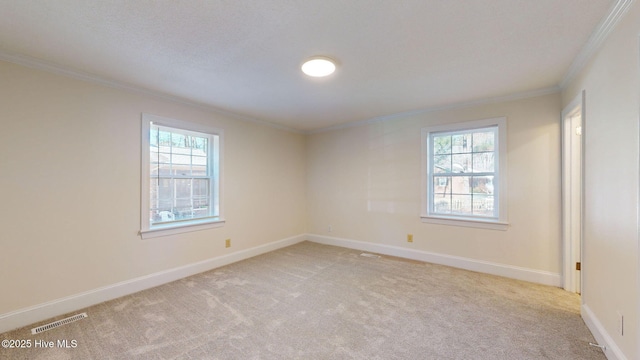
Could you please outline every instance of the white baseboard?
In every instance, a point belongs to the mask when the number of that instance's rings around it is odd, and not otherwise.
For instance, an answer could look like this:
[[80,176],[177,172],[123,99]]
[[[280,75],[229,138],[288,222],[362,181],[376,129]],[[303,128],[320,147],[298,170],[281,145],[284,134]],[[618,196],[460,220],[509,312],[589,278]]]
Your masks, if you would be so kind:
[[248,249],[194,263],[102,287],[30,307],[4,314],[0,314],[0,333],[15,329],[71,312],[75,311],[103,302],[154,287],[206,271],[266,253],[304,241],[307,237],[303,234]]
[[548,285],[561,286],[560,274],[494,263],[454,256],[440,254],[388,245],[378,244],[354,240],[311,234],[302,234],[259,246],[176,268],[136,278],[73,295],[0,315],[0,333],[8,331],[110,300],[203,272],[308,240],[319,243],[372,252],[449,266]]
[[585,303],[581,307],[581,314],[585,323],[593,335],[598,344],[606,346],[604,352],[608,360],[627,360],[626,357],[592,311]]
[[561,287],[562,283],[560,274],[544,271],[478,260],[417,250],[394,246],[326,236],[311,234],[307,234],[307,240],[319,243],[366,251],[410,259],[454,267],[479,272],[537,283],[552,286]]

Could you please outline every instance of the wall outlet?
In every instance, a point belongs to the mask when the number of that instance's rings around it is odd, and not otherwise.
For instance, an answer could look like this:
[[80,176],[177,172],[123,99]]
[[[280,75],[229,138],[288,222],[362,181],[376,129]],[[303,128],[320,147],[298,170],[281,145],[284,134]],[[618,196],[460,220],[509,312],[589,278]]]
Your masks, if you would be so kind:
[[329,233],[331,233],[333,228],[332,229],[332,225],[328,225],[327,229]]
[[225,242],[225,248],[227,248],[231,247],[231,239],[226,239]]
[[413,234],[408,234],[407,237],[407,242],[413,242]]

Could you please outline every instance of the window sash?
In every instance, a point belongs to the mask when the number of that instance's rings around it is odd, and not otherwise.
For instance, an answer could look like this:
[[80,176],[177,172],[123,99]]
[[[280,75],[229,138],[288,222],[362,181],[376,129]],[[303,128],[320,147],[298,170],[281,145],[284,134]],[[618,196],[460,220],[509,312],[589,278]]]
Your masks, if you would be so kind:
[[[156,182],[156,185],[150,184],[151,193],[150,198],[149,212],[151,225],[166,224],[176,222],[193,220],[216,216],[213,212],[211,197],[211,188],[212,186],[210,177],[174,177],[162,176],[150,178],[151,183]],[[178,185],[175,180],[190,180],[188,185],[189,191],[188,195],[182,194],[177,189]],[[207,184],[205,194],[197,194],[196,187],[193,180],[206,180]],[[169,196],[161,196],[160,191],[160,180],[168,180],[170,189]],[[191,212],[191,216],[186,216],[187,212]],[[199,216],[194,215],[199,212],[203,214]],[[176,218],[175,213],[181,215]],[[154,220],[159,217],[161,220]]]
[[[214,201],[213,196],[216,184],[213,174],[213,162],[216,140],[214,135],[154,124],[150,124],[150,138],[154,133],[157,139],[150,139],[149,151],[151,156],[156,155],[156,159],[150,158],[150,179],[157,181],[156,188],[150,187],[149,220],[150,226],[185,221],[195,220],[217,216],[213,206]],[[208,180],[206,213],[198,214],[202,209],[195,206],[201,196],[196,199],[193,194],[194,180]],[[169,194],[169,199],[164,198],[164,202],[169,202],[169,206],[161,206],[162,197],[160,191],[160,180],[168,180],[170,185]],[[205,157],[205,175],[193,174],[194,156],[197,161]],[[168,173],[161,172],[161,164],[168,168]],[[185,146],[175,143],[176,139],[183,141]],[[162,153],[164,157],[163,161],[159,160]],[[178,163],[173,159],[181,159],[182,161]],[[187,182],[176,180],[192,180]],[[165,136],[161,141],[161,134]],[[190,193],[187,197],[184,192]],[[179,205],[180,200],[185,201]]]
[[[431,213],[435,215],[452,215],[493,219],[497,219],[497,203],[498,197],[494,192],[488,193],[475,191],[474,178],[493,178],[493,176],[479,176],[466,174],[462,175],[458,174],[454,174],[451,176],[441,176],[441,173],[431,177],[432,185],[431,200],[430,204],[432,209]],[[468,178],[467,191],[457,191],[453,189],[455,184],[460,182],[453,181],[456,179],[463,179]],[[439,178],[443,178],[447,179],[444,191],[437,191],[435,187],[443,187],[435,181]],[[467,198],[469,203],[467,207],[462,206],[460,202],[462,198]],[[493,179],[490,181],[479,186],[490,184],[493,188]]]

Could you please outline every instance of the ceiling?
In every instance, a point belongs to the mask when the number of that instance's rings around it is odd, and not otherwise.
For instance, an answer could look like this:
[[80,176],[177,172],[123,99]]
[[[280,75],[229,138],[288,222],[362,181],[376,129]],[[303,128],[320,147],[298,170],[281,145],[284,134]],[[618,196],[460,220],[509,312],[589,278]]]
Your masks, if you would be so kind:
[[[88,1],[84,0],[34,1],[0,0],[0,53],[36,63],[209,106],[241,117],[264,121],[301,131],[312,131],[342,124],[485,99],[557,88],[594,30],[616,2],[611,0],[380,0],[284,0],[258,1],[224,0],[197,1],[119,0]],[[338,62],[337,72],[321,79],[307,77],[299,70],[303,60],[314,55],[329,56]]]

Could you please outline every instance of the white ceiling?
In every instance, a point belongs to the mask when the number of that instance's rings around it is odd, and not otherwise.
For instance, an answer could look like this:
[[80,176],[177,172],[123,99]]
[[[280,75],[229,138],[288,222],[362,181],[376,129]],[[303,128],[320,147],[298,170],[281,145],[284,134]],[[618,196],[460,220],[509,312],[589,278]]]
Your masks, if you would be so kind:
[[[84,0],[0,0],[0,53],[60,68],[210,106],[245,117],[266,121],[302,131],[307,131],[406,112],[557,87],[593,31],[616,1],[610,0],[282,0],[260,1],[224,0],[195,1],[121,0],[88,1]],[[338,61],[338,70],[328,78],[315,79],[304,76],[299,69],[304,59],[314,55],[330,56]]]

